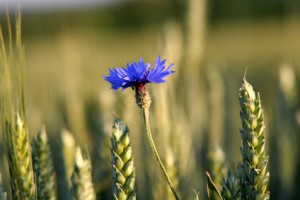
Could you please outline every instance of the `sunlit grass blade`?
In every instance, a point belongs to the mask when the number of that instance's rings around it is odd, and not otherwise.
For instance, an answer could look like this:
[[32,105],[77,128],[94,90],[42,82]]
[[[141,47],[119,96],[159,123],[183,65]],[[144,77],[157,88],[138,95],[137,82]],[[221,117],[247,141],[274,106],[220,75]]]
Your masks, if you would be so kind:
[[199,192],[197,192],[194,188],[194,191],[195,195],[194,200],[199,200]]
[[208,198],[211,200],[222,200],[222,198],[219,190],[216,185],[211,178],[210,174],[207,172],[206,171],[207,181],[207,190]]

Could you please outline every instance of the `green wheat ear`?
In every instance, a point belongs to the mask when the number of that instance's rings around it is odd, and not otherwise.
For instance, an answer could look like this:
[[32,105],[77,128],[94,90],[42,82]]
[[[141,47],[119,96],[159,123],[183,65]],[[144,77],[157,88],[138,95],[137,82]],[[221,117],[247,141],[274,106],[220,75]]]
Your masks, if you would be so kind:
[[20,114],[16,114],[14,125],[10,130],[12,130],[11,132],[7,133],[8,147],[7,153],[9,154],[9,166],[11,177],[12,186],[13,192],[13,199],[25,199],[27,200],[36,199],[36,190],[33,170],[32,163],[31,149],[30,147],[29,136],[26,129],[24,124],[19,115]]
[[242,124],[242,128],[240,131],[242,139],[241,153],[243,159],[239,167],[239,172],[241,176],[242,184],[242,199],[263,199],[261,200],[269,199],[269,192],[267,192],[267,186],[269,179],[269,172],[266,171],[268,160],[268,156],[265,155],[265,137],[266,137],[263,113],[261,106],[261,103],[259,93],[255,93],[251,85],[250,85],[244,77],[243,81],[242,86],[239,91],[239,98],[241,111],[240,116]]
[[7,196],[6,192],[4,192],[2,185],[2,177],[0,172],[0,200],[7,200]]
[[221,194],[224,200],[241,200],[241,186],[240,177],[230,170],[229,170],[226,180],[224,177],[223,180],[223,184],[221,192]]
[[87,158],[83,157],[81,150],[78,146],[76,149],[75,159],[74,170],[71,177],[72,188],[71,189],[71,195],[72,199],[79,200],[95,200],[96,198],[94,189],[92,181],[92,177],[91,173],[92,171],[91,162],[89,158]]
[[112,159],[113,181],[113,194],[115,200],[136,200],[135,183],[135,169],[133,159],[133,155],[129,135],[129,130],[127,126],[125,126],[121,120],[117,118],[114,122],[113,126],[113,130],[111,138],[111,151]]
[[34,170],[36,175],[38,194],[38,199],[53,200],[57,199],[56,198],[56,179],[54,170],[52,157],[50,149],[48,142],[48,137],[46,131],[45,126],[42,126],[42,127],[38,133],[36,138],[33,141],[32,149],[34,166]]

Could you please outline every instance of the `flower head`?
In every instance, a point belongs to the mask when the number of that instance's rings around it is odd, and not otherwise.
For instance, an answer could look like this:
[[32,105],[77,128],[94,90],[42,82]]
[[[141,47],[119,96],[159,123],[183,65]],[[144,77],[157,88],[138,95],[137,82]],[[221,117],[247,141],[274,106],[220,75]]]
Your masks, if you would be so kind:
[[165,67],[166,60],[161,60],[159,55],[152,70],[150,68],[151,64],[146,62],[146,65],[141,57],[138,63],[134,62],[131,64],[127,64],[127,68],[117,68],[109,69],[109,75],[104,77],[104,79],[111,83],[111,89],[117,90],[120,88],[125,89],[129,87],[141,87],[148,83],[160,83],[167,82],[163,79],[174,72],[171,69],[174,64],[170,64],[167,68]]

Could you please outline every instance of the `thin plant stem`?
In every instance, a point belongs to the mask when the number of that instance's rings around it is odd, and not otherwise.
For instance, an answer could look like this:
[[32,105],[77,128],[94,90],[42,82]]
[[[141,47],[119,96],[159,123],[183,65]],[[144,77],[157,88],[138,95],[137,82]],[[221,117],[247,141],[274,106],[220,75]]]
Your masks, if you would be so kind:
[[166,170],[162,162],[158,153],[155,145],[153,140],[150,126],[149,117],[149,108],[142,108],[144,121],[145,126],[147,134],[147,137],[154,155],[155,155],[156,159],[158,162],[160,167],[163,172],[163,173],[174,196],[176,200],[179,200],[179,196],[176,191],[171,180],[168,175]]

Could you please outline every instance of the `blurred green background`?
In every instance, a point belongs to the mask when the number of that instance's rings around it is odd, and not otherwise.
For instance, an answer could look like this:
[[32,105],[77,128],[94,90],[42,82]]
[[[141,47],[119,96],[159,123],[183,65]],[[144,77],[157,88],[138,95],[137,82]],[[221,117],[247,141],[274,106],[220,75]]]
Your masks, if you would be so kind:
[[[246,70],[246,77],[256,91],[260,92],[267,125],[267,152],[270,156],[269,166],[271,199],[296,199],[300,197],[299,190],[300,185],[299,130],[300,117],[299,106],[300,24],[300,1],[269,0],[221,1],[222,0],[124,1],[120,0],[113,4],[92,4],[86,7],[42,8],[25,7],[22,16],[23,42],[25,46],[26,66],[25,77],[27,113],[31,135],[35,135],[43,122],[50,136],[60,187],[60,199],[65,199],[63,192],[64,183],[60,175],[58,150],[61,130],[65,128],[73,132],[79,145],[86,146],[92,156],[95,185],[99,198],[107,199],[111,190],[109,182],[110,171],[109,160],[105,160],[105,150],[109,155],[109,146],[103,142],[109,136],[113,119],[117,114],[126,122],[131,130],[133,147],[137,171],[138,193],[139,199],[165,199],[158,194],[164,195],[156,184],[163,182],[159,171],[155,165],[148,169],[151,158],[145,159],[144,155],[152,156],[143,138],[145,134],[141,123],[139,110],[135,105],[133,92],[129,90],[116,92],[110,90],[110,85],[101,77],[109,72],[107,68],[125,66],[127,62],[137,61],[141,56],[145,61],[153,63],[158,55],[167,59],[167,63],[174,63],[175,76],[168,78],[168,84],[149,86],[153,97],[153,106],[152,123],[156,132],[155,139],[166,161],[170,157],[165,144],[170,143],[178,176],[181,193],[189,199],[193,197],[193,188],[200,192],[201,199],[206,198],[204,171],[212,171],[219,162],[223,166],[235,168],[241,159],[239,147],[241,143],[239,132],[240,125],[239,114],[238,90]],[[0,8],[0,20],[4,33],[7,32],[5,10]]]

